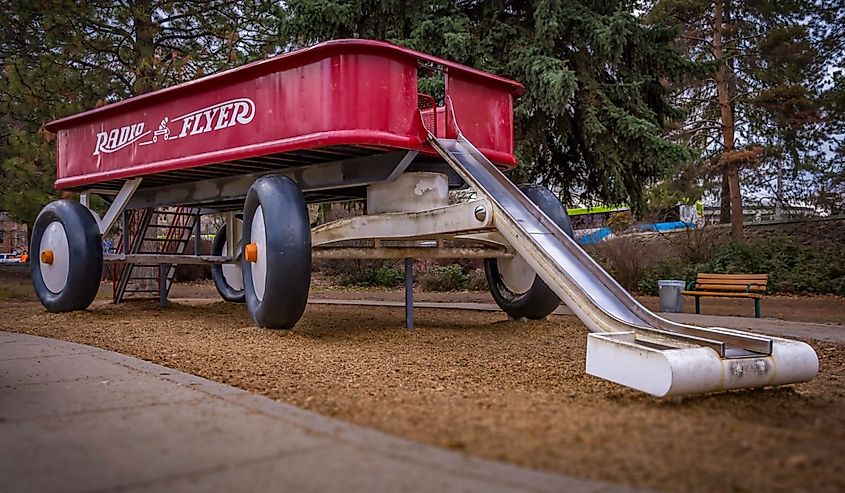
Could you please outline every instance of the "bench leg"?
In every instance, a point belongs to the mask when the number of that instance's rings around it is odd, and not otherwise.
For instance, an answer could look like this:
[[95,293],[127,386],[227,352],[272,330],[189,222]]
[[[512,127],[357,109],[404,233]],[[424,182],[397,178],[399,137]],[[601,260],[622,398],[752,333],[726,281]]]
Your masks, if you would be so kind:
[[699,296],[695,296],[695,312],[696,314],[700,314],[700,298]]
[[761,299],[757,298],[754,299],[755,313],[755,318],[761,318],[761,307],[760,305]]

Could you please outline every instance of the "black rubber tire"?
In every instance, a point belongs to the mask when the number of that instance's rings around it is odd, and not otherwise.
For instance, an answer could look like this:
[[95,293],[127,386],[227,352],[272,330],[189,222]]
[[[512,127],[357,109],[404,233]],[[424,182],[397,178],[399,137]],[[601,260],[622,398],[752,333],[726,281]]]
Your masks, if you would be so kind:
[[[496,259],[485,259],[484,266],[490,292],[498,306],[512,318],[517,319],[529,319],[536,320],[545,318],[559,306],[560,300],[556,294],[535,274],[535,279],[529,290],[524,293],[514,293],[507,288],[502,280]],[[520,190],[569,236],[573,237],[571,222],[565,208],[557,197],[548,188],[534,184],[520,185]]]
[[303,194],[295,182],[289,178],[273,175],[260,178],[252,185],[247,195],[244,208],[243,239],[244,246],[252,242],[252,223],[256,209],[260,205],[264,214],[266,242],[266,267],[265,288],[263,298],[259,300],[254,290],[252,263],[243,259],[242,264],[244,274],[245,296],[248,312],[257,325],[272,329],[292,329],[302,316],[306,307],[310,285],[311,263],[311,235],[309,219]]
[[[211,274],[217,290],[224,301],[235,303],[245,303],[245,289],[238,290],[229,285],[223,274],[223,264],[211,264]],[[211,254],[217,256],[222,255],[224,245],[226,241],[226,225],[224,224],[218,231],[212,244]]]
[[[47,205],[41,210],[34,223],[29,253],[30,257],[32,283],[37,296],[44,307],[51,312],[66,312],[86,309],[94,301],[99,288],[103,262],[102,240],[97,222],[90,210],[78,202],[67,200],[58,200]],[[43,235],[48,226],[54,222],[59,222],[65,228],[68,244],[68,275],[66,283],[60,292],[54,293],[46,285],[41,272],[41,243]]]

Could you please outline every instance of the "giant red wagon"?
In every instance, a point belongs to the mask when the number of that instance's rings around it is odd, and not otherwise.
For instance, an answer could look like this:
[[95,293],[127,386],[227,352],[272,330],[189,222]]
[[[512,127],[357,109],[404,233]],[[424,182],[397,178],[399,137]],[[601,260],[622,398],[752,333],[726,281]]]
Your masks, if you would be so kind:
[[514,166],[512,98],[524,92],[518,83],[428,55],[376,41],[346,40],[326,43],[141,96],[52,122],[45,127],[58,135],[56,188],[81,189],[96,184],[98,188],[119,189],[125,179],[145,175],[143,187],[210,178],[385,153],[402,149],[437,156],[428,143],[421,113],[437,136],[454,138],[457,134],[449,113],[441,106],[437,112],[432,96],[418,94],[418,71],[437,70],[444,74],[444,94],[451,100],[455,113],[461,115],[461,129],[491,161],[507,168]]
[[[543,319],[564,301],[594,333],[588,337],[587,372],[659,396],[807,381],[817,373],[818,361],[812,348],[799,342],[735,331],[676,324],[644,308],[575,243],[565,208],[550,190],[533,184],[517,188],[501,173],[515,166],[513,100],[525,91],[519,83],[429,55],[377,41],[341,40],[322,44],[54,121],[45,127],[57,135],[57,188],[80,192],[80,201],[60,200],[47,205],[36,219],[31,244],[33,284],[44,307],[56,312],[86,309],[97,295],[103,262],[113,263],[115,303],[126,297],[155,293],[164,305],[177,263],[210,264],[217,289],[226,301],[244,302],[252,319],[261,327],[292,329],[306,309],[313,258],[383,258],[406,259],[406,323],[412,325],[412,258],[483,258],[490,292],[500,307],[515,319]],[[312,227],[306,204],[366,198],[366,214]],[[200,254],[200,218],[211,213],[226,218],[209,255]],[[436,95],[419,94],[418,85],[422,74],[441,74],[443,83]],[[120,221],[122,231],[114,251],[103,252],[102,239]],[[89,208],[91,195],[103,196],[109,207],[100,215]],[[466,188],[465,200],[450,201],[449,190]]]

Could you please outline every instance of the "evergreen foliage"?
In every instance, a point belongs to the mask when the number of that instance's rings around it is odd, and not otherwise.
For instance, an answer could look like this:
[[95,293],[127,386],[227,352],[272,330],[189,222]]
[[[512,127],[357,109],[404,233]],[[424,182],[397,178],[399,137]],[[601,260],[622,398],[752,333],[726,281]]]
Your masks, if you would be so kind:
[[43,130],[43,124],[51,120],[131,96],[198,77],[254,58],[273,45],[266,40],[278,37],[267,29],[276,2],[263,1],[242,3],[223,0],[141,0],[130,2],[54,0],[35,2],[21,0],[7,3],[0,12],[0,72],[0,168],[3,178],[0,182],[0,209],[8,210],[12,217],[30,224],[43,205],[56,197],[52,184],[55,178],[55,143],[52,135]]
[[[644,206],[644,187],[692,156],[686,148],[662,137],[666,122],[681,115],[667,100],[666,82],[681,77],[694,66],[670,46],[675,32],[658,25],[644,26],[633,13],[637,2],[619,1],[500,0],[496,1],[331,0],[294,0],[286,2],[281,28],[284,40],[294,40],[289,49],[333,38],[352,37],[383,39],[518,80],[526,85],[528,93],[518,100],[515,108],[517,151],[523,177],[534,178],[549,186],[562,189],[564,200],[571,202],[574,195],[585,201],[628,202],[638,211]],[[435,88],[443,82],[436,78],[423,82],[421,90],[440,95]]]
[[[628,203],[640,214],[648,199],[662,208],[699,197],[703,178],[718,176],[728,163],[743,167],[744,186],[776,190],[781,202],[810,201],[832,212],[845,211],[845,145],[845,78],[842,74],[845,27],[844,0],[787,1],[663,0],[648,2],[628,0],[308,0],[232,2],[228,0],[140,0],[129,2],[58,0],[35,1],[6,1],[0,11],[0,206],[17,219],[30,223],[43,205],[54,198],[55,142],[41,127],[47,121],[240,64],[262,56],[337,38],[383,39],[518,80],[529,90],[515,106],[517,152],[520,164],[514,180],[533,179],[560,190],[565,201]],[[726,150],[713,75],[721,65],[725,71],[737,142]],[[713,16],[716,3],[724,6],[723,53],[713,53]],[[420,90],[442,99],[443,75],[434,72],[421,80]],[[646,195],[647,186],[661,179],[665,186]],[[783,187],[772,183],[779,171]]]
[[[676,100],[687,113],[685,121],[671,132],[673,140],[691,147],[699,153],[705,180],[722,176],[723,221],[727,220],[728,188],[725,178],[731,166],[738,166],[747,198],[768,203],[787,214],[791,203],[822,205],[824,195],[830,193],[819,184],[827,174],[832,180],[837,173],[830,174],[837,162],[827,145],[837,138],[832,123],[842,119],[831,111],[829,93],[834,85],[835,68],[842,69],[843,4],[841,0],[786,1],[676,0],[658,0],[648,15],[648,20],[674,26],[681,32],[676,42],[691,59],[711,66],[711,76],[690,79],[677,86]],[[727,108],[720,104],[720,91],[726,95]],[[721,18],[716,15],[718,5],[722,10]],[[720,80],[720,69],[725,76]]]

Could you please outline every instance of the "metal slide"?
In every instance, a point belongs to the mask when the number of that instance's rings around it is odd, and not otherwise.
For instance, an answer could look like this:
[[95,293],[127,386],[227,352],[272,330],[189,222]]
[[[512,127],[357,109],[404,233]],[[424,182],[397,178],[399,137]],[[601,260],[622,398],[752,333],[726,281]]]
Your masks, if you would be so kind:
[[563,232],[463,136],[454,139],[439,139],[429,134],[429,142],[462,178],[493,204],[494,224],[514,249],[589,328],[586,369],[587,373],[658,396],[680,395],[801,382],[811,380],[818,371],[818,359],[813,349],[805,343],[722,328],[704,328],[676,323],[660,317],[644,307],[595,262],[577,243]]

